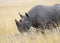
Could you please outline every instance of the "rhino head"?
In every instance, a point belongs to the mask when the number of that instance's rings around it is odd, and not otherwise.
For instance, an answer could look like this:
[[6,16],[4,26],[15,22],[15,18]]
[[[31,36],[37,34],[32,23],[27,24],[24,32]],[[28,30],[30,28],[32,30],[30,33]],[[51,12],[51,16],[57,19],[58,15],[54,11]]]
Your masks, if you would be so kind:
[[31,26],[29,21],[29,17],[27,13],[25,13],[25,16],[23,16],[19,13],[18,12],[19,16],[20,14],[21,20],[17,21],[15,18],[15,21],[18,31],[22,33],[23,32],[25,32],[29,30],[30,26]]

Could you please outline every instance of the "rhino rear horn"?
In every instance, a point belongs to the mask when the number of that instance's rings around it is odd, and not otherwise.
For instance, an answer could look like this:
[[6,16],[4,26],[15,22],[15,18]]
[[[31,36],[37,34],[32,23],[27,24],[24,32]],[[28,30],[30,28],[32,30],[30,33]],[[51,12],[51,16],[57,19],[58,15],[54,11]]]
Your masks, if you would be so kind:
[[22,18],[24,17],[18,12],[19,16]]
[[29,16],[26,12],[25,14],[29,19]]

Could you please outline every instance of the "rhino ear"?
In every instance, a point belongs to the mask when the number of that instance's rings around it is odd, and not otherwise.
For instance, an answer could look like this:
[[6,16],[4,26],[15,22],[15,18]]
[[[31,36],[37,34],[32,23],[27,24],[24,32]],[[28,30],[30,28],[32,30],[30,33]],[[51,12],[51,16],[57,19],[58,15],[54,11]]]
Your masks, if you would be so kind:
[[15,18],[15,22],[18,28],[20,25],[20,24]]
[[29,19],[29,16],[26,12],[25,14]]
[[22,18],[24,17],[18,12],[19,16]]

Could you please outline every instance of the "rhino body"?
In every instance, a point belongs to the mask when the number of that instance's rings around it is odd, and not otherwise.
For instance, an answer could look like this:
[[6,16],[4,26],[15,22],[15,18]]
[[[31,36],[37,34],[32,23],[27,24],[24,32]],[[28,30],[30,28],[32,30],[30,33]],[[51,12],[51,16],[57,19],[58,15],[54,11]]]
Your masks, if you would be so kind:
[[42,30],[46,29],[50,29],[50,26],[54,26],[52,27],[56,28],[60,22],[60,4],[56,4],[52,6],[46,6],[38,5],[34,7],[29,11],[28,10],[28,14],[27,12],[26,15],[22,17],[21,22],[16,20],[15,21],[18,28],[18,30],[19,30],[22,31],[20,30],[28,31],[31,26],[37,28],[38,29],[42,29]]

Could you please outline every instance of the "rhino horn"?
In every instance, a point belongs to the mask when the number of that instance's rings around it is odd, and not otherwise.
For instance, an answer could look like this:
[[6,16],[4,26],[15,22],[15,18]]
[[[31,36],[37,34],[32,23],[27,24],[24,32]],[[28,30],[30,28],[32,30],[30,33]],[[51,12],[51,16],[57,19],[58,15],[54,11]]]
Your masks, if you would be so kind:
[[19,16],[22,18],[24,17],[21,15],[22,14],[18,12]]
[[29,16],[26,12],[25,14],[29,19]]
[[17,27],[21,25],[20,24],[15,18],[15,22],[17,26]]

